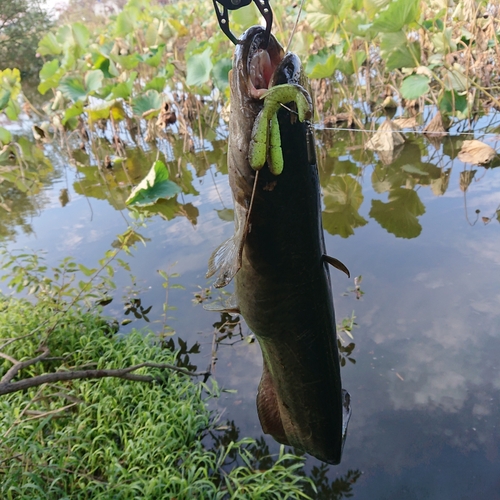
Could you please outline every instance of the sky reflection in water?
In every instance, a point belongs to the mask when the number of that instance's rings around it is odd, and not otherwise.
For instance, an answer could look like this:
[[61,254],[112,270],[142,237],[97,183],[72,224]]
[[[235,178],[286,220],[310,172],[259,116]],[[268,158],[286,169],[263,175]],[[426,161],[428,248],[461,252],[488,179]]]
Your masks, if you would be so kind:
[[[354,282],[333,269],[332,274],[337,322],[355,312],[358,328],[353,329],[356,365],[348,362],[342,370],[343,386],[350,392],[353,411],[341,466],[328,468],[330,481],[355,470],[363,473],[352,486],[355,499],[500,498],[500,430],[496,422],[500,409],[500,224],[495,215],[500,203],[500,169],[465,166],[456,158],[461,140],[447,139],[439,150],[420,138],[413,138],[389,166],[361,147],[361,138],[327,133],[320,134],[322,164],[320,174],[325,206],[324,221],[328,252],[346,264],[353,276],[363,275],[361,301],[351,291]],[[153,305],[150,327],[158,329],[165,295],[158,269],[182,273],[178,281],[187,289],[170,291],[169,302],[177,307],[171,325],[189,345],[199,341],[202,353],[189,359],[203,369],[210,363],[213,328],[221,314],[208,312],[192,304],[193,292],[208,285],[204,277],[210,253],[232,233],[232,223],[221,220],[217,212],[233,206],[225,172],[225,143],[219,140],[209,156],[199,153],[186,160],[186,168],[192,175],[192,188],[165,209],[170,221],[153,216],[139,232],[150,240],[145,247],[139,244],[130,262],[144,306]],[[8,248],[45,249],[49,265],[70,254],[85,265],[93,266],[131,221],[123,202],[129,190],[123,172],[104,173],[109,188],[105,188],[96,167],[82,167],[79,172],[55,158],[56,172],[36,199],[35,208],[17,207],[28,231],[23,232],[16,218],[16,240],[8,239]],[[216,404],[244,435],[261,436],[255,406],[255,395],[262,367],[258,344],[241,342],[231,346],[219,346],[216,375],[220,385],[239,392],[225,395]],[[129,174],[135,181],[148,171],[153,155],[133,152],[129,161]],[[131,282],[126,274],[117,274],[118,297],[105,311],[123,318],[123,306],[119,299]],[[69,202],[61,208],[60,189],[68,188]],[[9,225],[15,216],[2,214],[3,224]],[[468,186],[465,171],[477,170]],[[342,498],[331,492],[324,491],[324,498]],[[274,452],[278,447],[271,439],[265,439]],[[145,326],[139,321],[123,329]],[[310,458],[309,468],[320,464]],[[487,224],[480,217],[492,218]]]

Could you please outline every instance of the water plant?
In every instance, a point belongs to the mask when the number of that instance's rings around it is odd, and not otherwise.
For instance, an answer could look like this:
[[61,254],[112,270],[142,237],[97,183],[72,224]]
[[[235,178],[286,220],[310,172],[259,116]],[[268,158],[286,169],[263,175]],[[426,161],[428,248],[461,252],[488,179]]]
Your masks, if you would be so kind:
[[[135,331],[125,336],[117,335],[118,323],[102,316],[101,307],[110,300],[107,292],[112,284],[113,266],[119,259],[115,248],[100,263],[100,267],[90,269],[67,258],[51,271],[36,254],[4,254],[3,267],[10,285],[19,293],[31,292],[31,300],[0,295],[0,490],[2,498],[138,498],[257,498],[311,498],[302,491],[307,484],[314,490],[312,482],[301,474],[302,460],[281,450],[279,457],[269,457],[265,468],[263,457],[255,458],[256,441],[250,439],[220,440],[205,448],[201,440],[211,433],[217,436],[219,424],[207,407],[207,397],[217,397],[219,391],[215,380],[205,383],[193,381],[198,376],[207,374],[179,366],[181,350],[169,348],[162,338],[152,333]],[[123,250],[128,250],[134,235],[129,232],[120,238]],[[75,280],[77,274],[87,276],[87,280]]]

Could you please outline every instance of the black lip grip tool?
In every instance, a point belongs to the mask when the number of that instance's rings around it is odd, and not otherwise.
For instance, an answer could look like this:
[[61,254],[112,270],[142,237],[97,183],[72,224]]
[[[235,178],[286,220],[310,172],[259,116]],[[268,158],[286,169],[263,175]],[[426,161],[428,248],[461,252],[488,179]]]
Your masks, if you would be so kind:
[[264,41],[260,48],[266,49],[267,48],[271,31],[273,19],[273,15],[268,0],[213,0],[214,6],[219,24],[221,29],[225,34],[235,45],[239,43],[238,39],[234,36],[229,27],[228,10],[235,10],[248,5],[253,1],[266,21],[266,27]]

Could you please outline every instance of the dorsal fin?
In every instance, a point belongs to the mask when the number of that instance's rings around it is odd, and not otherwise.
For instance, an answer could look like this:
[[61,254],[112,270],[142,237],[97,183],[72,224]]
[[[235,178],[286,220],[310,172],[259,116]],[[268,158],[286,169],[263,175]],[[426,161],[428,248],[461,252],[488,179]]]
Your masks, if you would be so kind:
[[335,258],[324,254],[323,256],[323,260],[332,266],[341,271],[343,271],[350,279],[350,273],[348,269],[342,262]]

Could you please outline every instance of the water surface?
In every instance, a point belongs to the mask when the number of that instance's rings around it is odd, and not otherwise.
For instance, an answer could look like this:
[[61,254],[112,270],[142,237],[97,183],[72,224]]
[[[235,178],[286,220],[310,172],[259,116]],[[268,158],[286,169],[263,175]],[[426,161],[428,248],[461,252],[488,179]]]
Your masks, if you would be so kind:
[[[332,276],[337,323],[355,313],[354,341],[343,332],[345,343],[355,342],[354,350],[342,370],[343,386],[350,392],[353,411],[341,465],[321,468],[318,461],[309,457],[307,466],[320,486],[319,498],[341,498],[351,488],[355,499],[441,499],[500,498],[500,430],[496,422],[500,411],[500,169],[466,165],[456,157],[466,135],[431,141],[410,133],[403,149],[389,158],[363,150],[363,135],[318,130],[320,177],[323,193],[325,235],[328,252],[346,264],[353,277],[362,276],[360,298],[354,293],[354,282],[333,269]],[[147,241],[144,247],[140,242],[129,261],[133,280],[124,271],[117,273],[117,293],[105,313],[128,319],[121,298],[135,293],[145,308],[151,306],[148,326],[159,332],[163,327],[162,307],[167,295],[157,270],[180,273],[172,282],[183,284],[184,290],[169,290],[168,303],[178,309],[168,312],[176,346],[179,338],[187,342],[186,351],[198,342],[188,360],[202,370],[212,363],[214,333],[228,318],[193,303],[194,294],[210,284],[204,277],[210,252],[233,233],[230,212],[232,205],[225,164],[226,141],[221,136],[185,155],[177,141],[162,146],[172,176],[178,174],[184,193],[162,205],[163,216],[151,215],[139,232]],[[131,149],[125,165],[101,171],[83,151],[78,157],[79,165],[71,164],[50,144],[45,150],[55,169],[44,177],[43,187],[32,197],[18,195],[10,213],[0,212],[0,236],[9,249],[24,248],[47,251],[46,260],[53,265],[68,255],[91,267],[133,221],[124,203],[132,184],[147,173],[158,151]],[[221,386],[238,392],[225,393],[214,405],[239,430],[240,436],[262,437],[255,407],[255,397],[261,371],[260,350],[244,323],[218,345],[214,375]],[[476,135],[496,149],[496,135]],[[136,320],[121,331],[145,327],[145,320]],[[6,199],[15,195],[3,183],[0,192]],[[274,453],[279,447],[268,437],[264,441]]]

